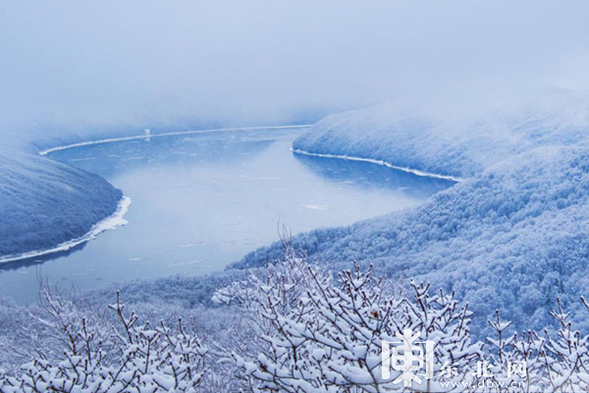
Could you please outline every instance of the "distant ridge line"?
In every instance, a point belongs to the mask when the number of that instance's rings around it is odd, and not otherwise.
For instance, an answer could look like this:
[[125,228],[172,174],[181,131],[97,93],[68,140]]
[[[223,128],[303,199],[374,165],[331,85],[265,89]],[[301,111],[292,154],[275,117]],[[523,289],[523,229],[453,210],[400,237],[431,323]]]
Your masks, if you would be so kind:
[[206,129],[198,130],[180,131],[145,135],[147,134],[113,138],[75,143],[67,145],[53,147],[39,152],[38,155],[43,156],[58,151],[66,150],[74,148],[94,145],[118,142],[151,138],[165,137],[183,135],[231,131],[243,131],[283,129],[297,129],[308,128],[312,126],[312,124],[307,124],[303,125],[289,125],[267,126],[240,127],[228,128]]

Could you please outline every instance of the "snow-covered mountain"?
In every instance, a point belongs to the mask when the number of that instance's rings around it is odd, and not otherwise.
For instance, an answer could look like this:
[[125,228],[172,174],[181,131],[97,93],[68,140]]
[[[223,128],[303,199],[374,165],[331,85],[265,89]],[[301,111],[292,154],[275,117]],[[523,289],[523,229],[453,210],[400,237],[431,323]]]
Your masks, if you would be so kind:
[[346,112],[326,117],[294,142],[293,149],[312,153],[346,155],[386,161],[397,166],[407,167],[427,172],[462,177],[471,177],[496,163],[539,146],[575,144],[588,139],[589,111],[589,99],[559,92],[550,94],[542,102],[500,105],[486,109],[449,115],[432,112],[426,109],[404,108],[398,104],[386,104],[366,109]]
[[[361,222],[349,227],[314,231],[294,237],[294,246],[307,252],[313,260],[342,263],[357,261],[376,264],[379,269],[395,276],[431,282],[433,286],[455,290],[460,298],[467,300],[474,312],[474,326],[480,334],[487,326],[486,320],[497,307],[518,326],[541,328],[549,323],[548,311],[558,296],[566,303],[577,301],[579,296],[588,294],[589,266],[589,109],[577,100],[562,100],[551,106],[514,111],[494,112],[489,117],[440,125],[428,117],[404,116],[387,106],[329,116],[294,142],[294,148],[316,153],[345,155],[384,160],[393,164],[430,172],[459,176],[466,179],[414,209]],[[282,244],[276,244],[247,255],[236,267],[258,266],[281,255]]]
[[0,258],[53,248],[65,242],[79,238],[88,233],[96,223],[113,214],[117,209],[122,193],[100,177],[55,161],[9,149],[0,149]]

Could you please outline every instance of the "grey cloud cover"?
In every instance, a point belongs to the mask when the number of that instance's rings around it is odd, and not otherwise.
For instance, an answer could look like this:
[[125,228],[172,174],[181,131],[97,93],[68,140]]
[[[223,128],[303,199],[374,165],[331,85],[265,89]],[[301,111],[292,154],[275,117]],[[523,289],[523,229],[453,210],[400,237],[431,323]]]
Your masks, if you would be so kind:
[[[583,90],[588,90],[589,38],[589,3],[583,1],[453,2],[415,1],[111,1],[6,1],[0,4],[0,133],[7,137],[28,132],[30,137],[64,128],[132,126],[141,127],[154,123],[171,126],[196,119],[224,124],[287,123],[299,112],[312,110],[329,111],[365,106],[388,100],[427,99],[436,104],[466,96],[465,102],[476,102],[477,96],[495,100],[516,95],[532,95],[536,88],[548,85]],[[50,123],[52,131],[42,131]]]

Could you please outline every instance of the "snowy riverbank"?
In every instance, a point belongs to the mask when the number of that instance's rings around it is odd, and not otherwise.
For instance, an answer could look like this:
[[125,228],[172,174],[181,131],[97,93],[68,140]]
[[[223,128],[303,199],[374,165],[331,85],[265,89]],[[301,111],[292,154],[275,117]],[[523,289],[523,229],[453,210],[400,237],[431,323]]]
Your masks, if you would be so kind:
[[115,212],[110,216],[93,225],[89,232],[77,238],[66,241],[54,247],[45,249],[29,251],[24,253],[0,256],[0,264],[5,263],[12,262],[45,256],[55,253],[64,252],[92,240],[105,231],[115,229],[120,226],[128,224],[124,217],[128,210],[131,203],[131,199],[123,196],[120,201]]
[[54,252],[67,250],[88,240],[105,230],[121,224],[122,216],[128,207],[129,200],[122,197],[122,193],[100,177],[72,167],[45,158],[8,149],[1,149],[0,155],[0,215],[2,219],[0,223],[0,263],[44,255]]

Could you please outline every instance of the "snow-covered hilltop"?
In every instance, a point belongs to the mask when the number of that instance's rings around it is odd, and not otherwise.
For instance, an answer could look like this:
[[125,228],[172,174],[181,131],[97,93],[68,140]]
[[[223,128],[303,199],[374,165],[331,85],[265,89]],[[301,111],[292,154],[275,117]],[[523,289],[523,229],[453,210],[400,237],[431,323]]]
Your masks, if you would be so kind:
[[99,222],[115,213],[122,197],[122,193],[99,176],[44,158],[7,149],[0,149],[0,260],[6,260],[24,254],[51,249],[70,241],[82,238]]
[[532,105],[517,104],[453,116],[447,116],[414,109],[403,109],[395,104],[386,104],[371,108],[346,112],[326,117],[294,142],[293,149],[316,154],[334,154],[381,160],[400,167],[406,167],[421,171],[459,177],[471,177],[496,163],[520,153],[545,145],[571,145],[586,139],[589,122],[589,106],[586,100],[563,93],[554,93],[544,102]]
[[[556,104],[525,110],[494,112],[487,118],[438,123],[431,118],[401,115],[390,107],[385,106],[331,116],[320,122],[294,143],[294,148],[316,153],[356,156],[381,160],[419,170],[468,178],[414,209],[361,222],[349,227],[314,231],[294,238],[294,247],[305,250],[313,260],[346,263],[357,261],[374,264],[391,275],[431,282],[433,286],[454,290],[460,298],[468,301],[474,313],[474,328],[479,333],[487,327],[486,321],[497,307],[518,326],[542,328],[551,322],[547,312],[559,296],[565,303],[575,303],[582,294],[587,295],[589,269],[589,107],[576,100],[559,100]],[[246,256],[236,267],[259,266],[281,254],[281,244],[276,244]]]

